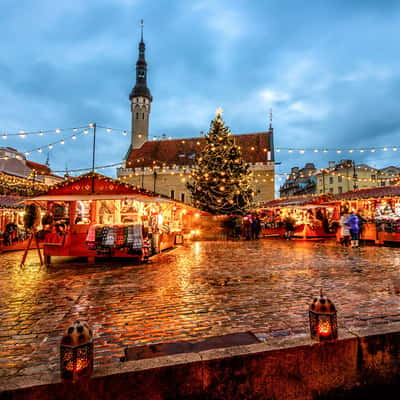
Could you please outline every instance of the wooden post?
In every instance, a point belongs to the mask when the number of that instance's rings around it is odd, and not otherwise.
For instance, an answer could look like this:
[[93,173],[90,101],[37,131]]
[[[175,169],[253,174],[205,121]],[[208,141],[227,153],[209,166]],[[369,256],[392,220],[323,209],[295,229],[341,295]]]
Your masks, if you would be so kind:
[[27,254],[29,250],[33,240],[35,240],[35,243],[37,248],[38,256],[39,254],[40,265],[43,265],[43,260],[42,255],[40,250],[39,241],[36,234],[36,229],[33,229],[33,230],[30,235],[27,245],[24,251],[22,259],[20,265],[20,267],[24,267],[27,256]]

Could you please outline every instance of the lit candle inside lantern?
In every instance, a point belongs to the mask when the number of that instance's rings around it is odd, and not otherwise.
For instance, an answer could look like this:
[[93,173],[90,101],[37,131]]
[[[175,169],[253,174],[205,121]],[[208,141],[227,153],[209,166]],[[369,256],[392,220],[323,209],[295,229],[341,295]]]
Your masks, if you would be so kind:
[[320,317],[318,324],[318,331],[319,335],[324,336],[330,336],[332,332],[331,327],[330,320],[327,318]]

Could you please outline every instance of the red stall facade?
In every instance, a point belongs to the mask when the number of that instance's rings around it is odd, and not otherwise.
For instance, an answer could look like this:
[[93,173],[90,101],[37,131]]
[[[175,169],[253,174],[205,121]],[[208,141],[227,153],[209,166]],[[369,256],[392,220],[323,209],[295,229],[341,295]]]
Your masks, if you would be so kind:
[[42,220],[43,248],[46,264],[50,264],[53,256],[87,257],[89,263],[93,263],[96,257],[131,257],[142,261],[151,255],[182,242],[182,230],[192,209],[183,204],[142,189],[96,173],[89,173],[78,177],[69,179],[50,188],[44,193],[29,200],[45,207],[46,213]]
[[334,196],[334,199],[337,203],[341,211],[349,212],[354,211],[358,212],[364,220],[363,228],[359,239],[374,242],[375,244],[396,243],[400,243],[400,186],[386,186],[379,187],[360,189],[344,193]]
[[294,239],[311,240],[319,240],[335,236],[336,227],[338,218],[338,210],[334,203],[330,203],[330,197],[325,195],[323,196],[307,195],[274,200],[265,204],[256,210],[257,214],[261,215],[262,229],[262,236],[267,237],[284,237],[287,233],[287,224],[293,225],[293,232],[291,237]]

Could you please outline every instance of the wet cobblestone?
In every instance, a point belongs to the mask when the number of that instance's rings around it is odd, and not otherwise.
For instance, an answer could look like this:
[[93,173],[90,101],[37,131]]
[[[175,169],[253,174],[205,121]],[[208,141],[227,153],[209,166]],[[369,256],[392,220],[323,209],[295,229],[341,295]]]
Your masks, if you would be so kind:
[[400,322],[400,248],[364,247],[360,249],[344,249],[329,243],[264,240],[250,242],[195,242],[158,256],[149,264],[137,265],[109,263],[89,267],[85,264],[61,262],[47,269],[38,265],[35,252],[31,252],[25,268],[19,268],[21,253],[0,254],[0,380],[14,375],[34,375],[46,372],[58,374],[58,347],[61,336],[66,327],[76,319],[86,319],[93,328],[95,336],[95,366],[118,363],[125,347],[160,342],[184,340],[250,330],[264,341],[273,337],[308,334],[308,305],[321,286],[338,308],[339,329],[348,329]]

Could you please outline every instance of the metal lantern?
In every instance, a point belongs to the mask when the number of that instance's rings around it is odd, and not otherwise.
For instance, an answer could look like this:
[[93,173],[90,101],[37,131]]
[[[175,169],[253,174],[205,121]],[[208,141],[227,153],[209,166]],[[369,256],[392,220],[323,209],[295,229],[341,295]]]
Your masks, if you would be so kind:
[[321,289],[319,298],[314,298],[309,308],[310,333],[312,339],[317,339],[320,341],[334,340],[338,338],[337,325],[337,314],[336,309],[333,303],[325,296],[323,294]]
[[60,346],[60,363],[61,379],[68,380],[75,382],[82,378],[90,376],[93,369],[93,350],[92,331],[86,322],[75,321],[66,331],[62,338]]

